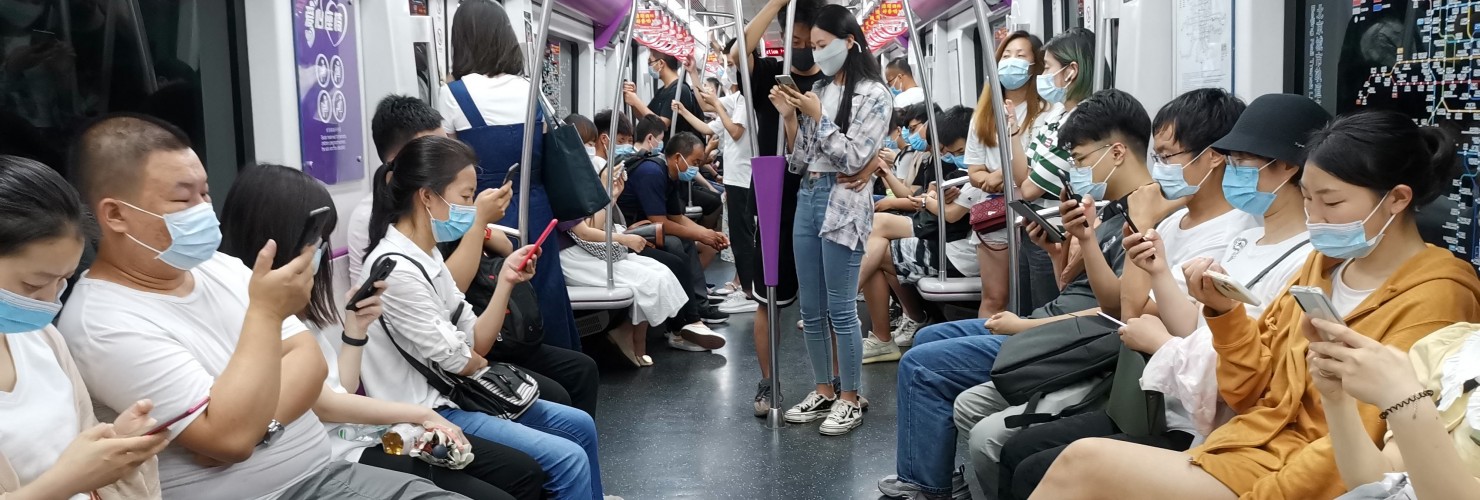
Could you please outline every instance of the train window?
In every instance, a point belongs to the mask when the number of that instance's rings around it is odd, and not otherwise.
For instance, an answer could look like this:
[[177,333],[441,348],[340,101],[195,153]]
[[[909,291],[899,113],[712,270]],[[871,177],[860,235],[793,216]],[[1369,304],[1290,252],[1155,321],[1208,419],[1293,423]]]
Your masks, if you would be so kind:
[[1425,237],[1432,243],[1446,245],[1457,254],[1480,266],[1480,247],[1476,246],[1477,218],[1473,193],[1478,189],[1474,173],[1480,170],[1480,98],[1472,78],[1480,73],[1480,41],[1472,33],[1472,16],[1480,15],[1480,5],[1462,0],[1305,0],[1293,2],[1287,14],[1286,60],[1290,61],[1288,90],[1305,94],[1334,113],[1343,113],[1370,106],[1401,111],[1422,124],[1452,125],[1462,132],[1461,157],[1464,171],[1453,183],[1453,191],[1434,208],[1424,208],[1420,218],[1436,217]]
[[[211,183],[220,190],[229,185],[237,165],[245,164],[247,106],[241,86],[233,84],[246,78],[238,73],[232,19],[241,19],[240,5],[228,6],[233,2],[195,2],[187,0],[124,0],[109,2],[66,0],[23,2],[0,18],[0,153],[30,157],[63,171],[67,143],[87,119],[111,112],[134,112],[150,114],[174,123],[187,133],[206,166],[217,165],[226,170],[211,169]],[[207,99],[201,88],[210,88]]]

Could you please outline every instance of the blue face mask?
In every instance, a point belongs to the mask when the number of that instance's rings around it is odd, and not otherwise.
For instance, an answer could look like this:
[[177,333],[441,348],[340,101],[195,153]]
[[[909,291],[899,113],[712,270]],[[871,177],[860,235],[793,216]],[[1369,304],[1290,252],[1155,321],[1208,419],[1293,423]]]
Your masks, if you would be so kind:
[[[1188,185],[1185,179],[1184,172],[1185,164],[1167,164],[1153,157],[1151,169],[1153,179],[1159,184],[1164,197],[1168,200],[1174,200],[1193,195],[1200,189],[1200,185],[1211,175],[1211,169],[1197,185]],[[1190,163],[1195,163],[1203,153],[1199,153]]]
[[928,146],[926,142],[921,135],[914,132],[908,128],[904,128],[902,131],[902,135],[908,147],[915,151],[924,151]]
[[[682,182],[690,182],[699,176],[699,170],[696,166],[688,165],[686,169],[678,173],[678,179]],[[683,159],[683,163],[687,166],[687,161]],[[682,157],[680,157],[681,161]]]
[[659,141],[652,151],[656,152],[660,152],[660,153],[664,150],[665,142],[663,141]]
[[630,144],[620,144],[616,146],[615,151],[616,155],[620,156],[631,155],[636,153],[635,145]]
[[940,156],[941,161],[945,164],[954,165],[959,168],[961,168],[963,159],[962,156],[954,154],[949,153],[945,153]]
[[10,334],[27,333],[40,330],[50,323],[56,316],[62,307],[59,302],[46,302],[19,295],[4,289],[0,289],[0,334]]
[[649,76],[653,79],[661,79],[661,75],[660,71],[656,69],[651,65],[649,65],[648,70]]
[[427,209],[432,225],[435,242],[442,243],[457,240],[463,237],[472,226],[477,208],[473,206],[452,204],[443,198],[444,203],[449,206],[448,220],[439,220]]
[[1257,216],[1264,216],[1272,205],[1276,198],[1276,194],[1290,179],[1275,188],[1273,192],[1262,192],[1258,190],[1259,173],[1270,165],[1276,160],[1272,160],[1261,167],[1243,166],[1232,163],[1230,158],[1222,185],[1225,197],[1230,204],[1241,211]]
[[1057,73],[1064,71],[1066,67],[1061,69],[1053,74],[1041,74],[1036,77],[1036,84],[1038,93],[1045,101],[1055,104],[1064,102],[1066,98],[1067,87],[1058,87],[1055,83],[1054,79]]
[[1108,181],[1118,167],[1118,165],[1107,175],[1105,180],[1097,183],[1093,181],[1093,174],[1094,168],[1111,152],[1107,149],[1090,167],[1078,168],[1071,168],[1069,171],[1070,185],[1073,191],[1081,197],[1087,195],[1098,201],[1103,199],[1108,185]]
[[169,265],[183,271],[188,271],[211,259],[219,247],[222,239],[219,222],[210,203],[202,203],[187,209],[161,216],[120,200],[122,204],[139,211],[162,219],[171,237],[170,245],[162,251],[145,244],[131,235],[126,235],[136,243],[157,253],[157,258]]
[[312,273],[317,274],[320,268],[322,260],[326,251],[326,243],[321,243],[318,248],[317,248],[312,261]]
[[900,95],[903,91],[893,87],[889,87],[889,89],[892,95],[896,96]]
[[998,72],[999,82],[1005,90],[1015,90],[1021,88],[1028,81],[1030,74],[1030,65],[1027,60],[1015,57],[1010,57],[999,60],[998,67]]
[[1329,257],[1339,259],[1357,259],[1367,256],[1380,243],[1385,231],[1397,214],[1392,214],[1375,237],[1366,238],[1365,224],[1381,206],[1387,195],[1385,194],[1367,217],[1359,221],[1335,224],[1331,223],[1312,223],[1307,212],[1307,225],[1312,246],[1321,253]]

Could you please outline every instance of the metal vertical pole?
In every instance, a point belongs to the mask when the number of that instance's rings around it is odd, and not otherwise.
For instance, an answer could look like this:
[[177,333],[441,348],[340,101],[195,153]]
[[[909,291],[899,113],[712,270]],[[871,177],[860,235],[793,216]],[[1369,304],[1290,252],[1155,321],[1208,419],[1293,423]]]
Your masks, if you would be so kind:
[[[1012,132],[1008,128],[1008,114],[1015,111],[1005,109],[1003,90],[1000,84],[997,62],[995,56],[997,51],[995,36],[990,23],[990,9],[983,0],[974,0],[974,9],[983,46],[982,63],[987,73],[986,85],[990,85],[995,122],[998,138],[998,147],[1004,180],[1004,198],[1008,203],[1018,199],[1015,175],[1012,166]],[[1008,233],[1009,291],[1007,310],[1018,314],[1020,279],[1018,263],[1019,253],[1020,234],[1015,224],[1008,224]]]
[[[935,150],[928,152],[933,157],[938,211],[936,215],[941,228],[938,232],[937,256],[939,260],[937,270],[939,278],[944,282],[948,263],[946,254],[947,234],[943,227],[945,223],[944,216],[946,208],[944,189],[940,188],[943,182],[943,168],[940,152],[941,145],[938,130],[929,72],[926,70],[923,37],[918,29],[910,2],[902,2],[903,12],[911,38],[910,49],[915,53],[918,67],[922,69],[916,76],[922,90],[927,116],[927,125],[931,148]],[[864,42],[858,41],[861,50]]]
[[[616,145],[619,121],[623,115],[619,106],[623,99],[623,75],[629,61],[637,5],[634,1],[629,8],[625,28],[618,40],[617,59],[615,64],[613,81],[617,83],[608,126],[607,171],[607,192],[611,193],[614,187],[614,180],[617,174],[616,155]],[[605,228],[606,245],[611,248],[613,238],[615,210],[615,199],[606,207]],[[607,261],[607,290],[614,290],[614,263]]]
[[523,244],[530,244],[532,240],[528,223],[530,178],[535,172],[532,162],[534,134],[543,132],[536,129],[540,124],[536,123],[537,111],[541,106],[540,97],[542,73],[539,60],[543,54],[544,42],[547,38],[551,14],[555,0],[543,0],[542,11],[536,38],[531,41],[530,60],[527,66],[529,82],[529,90],[527,98],[527,111],[524,127],[520,166],[522,172],[519,176],[519,230]]
[[1103,10],[1104,6],[1100,4],[1099,0],[1087,0],[1094,3],[1093,18],[1090,20],[1095,39],[1095,48],[1093,66],[1094,73],[1093,80],[1093,90],[1105,89],[1106,71],[1108,63],[1106,45],[1109,39],[1107,26],[1109,21]]

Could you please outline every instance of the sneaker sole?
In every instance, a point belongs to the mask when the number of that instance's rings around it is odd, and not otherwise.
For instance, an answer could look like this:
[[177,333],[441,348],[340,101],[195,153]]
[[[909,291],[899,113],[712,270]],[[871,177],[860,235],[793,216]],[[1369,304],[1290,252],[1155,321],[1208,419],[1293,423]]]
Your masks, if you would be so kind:
[[874,363],[898,361],[902,358],[902,354],[897,351],[892,352],[870,357],[866,357],[862,359],[862,364],[870,364]]
[[669,347],[673,349],[678,350],[689,352],[707,352],[710,350],[696,345],[695,348],[690,348],[670,343]]
[[727,323],[729,319],[727,318],[712,319],[710,318],[702,318],[702,322],[706,324],[722,324]]
[[721,348],[726,345],[726,339],[717,335],[710,335],[693,332],[689,330],[681,330],[680,337],[687,341],[707,350],[712,350]]
[[813,422],[825,418],[830,411],[821,411],[823,412],[799,413],[795,413],[787,412],[784,419],[789,423],[800,424]]
[[895,339],[896,346],[901,347],[911,347],[913,344],[913,335],[902,340],[896,336]]
[[826,436],[839,436],[844,435],[859,427],[862,423],[862,419],[860,418],[854,421],[851,425],[844,427],[831,427],[824,425],[819,427],[819,434]]

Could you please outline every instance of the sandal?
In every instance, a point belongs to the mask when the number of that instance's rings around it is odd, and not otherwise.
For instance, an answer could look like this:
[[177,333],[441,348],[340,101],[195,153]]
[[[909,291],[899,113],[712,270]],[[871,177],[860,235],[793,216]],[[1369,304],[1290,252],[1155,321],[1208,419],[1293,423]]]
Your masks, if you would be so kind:
[[654,365],[653,361],[651,357],[647,355],[643,355],[638,358],[638,362],[640,367],[650,367]]

